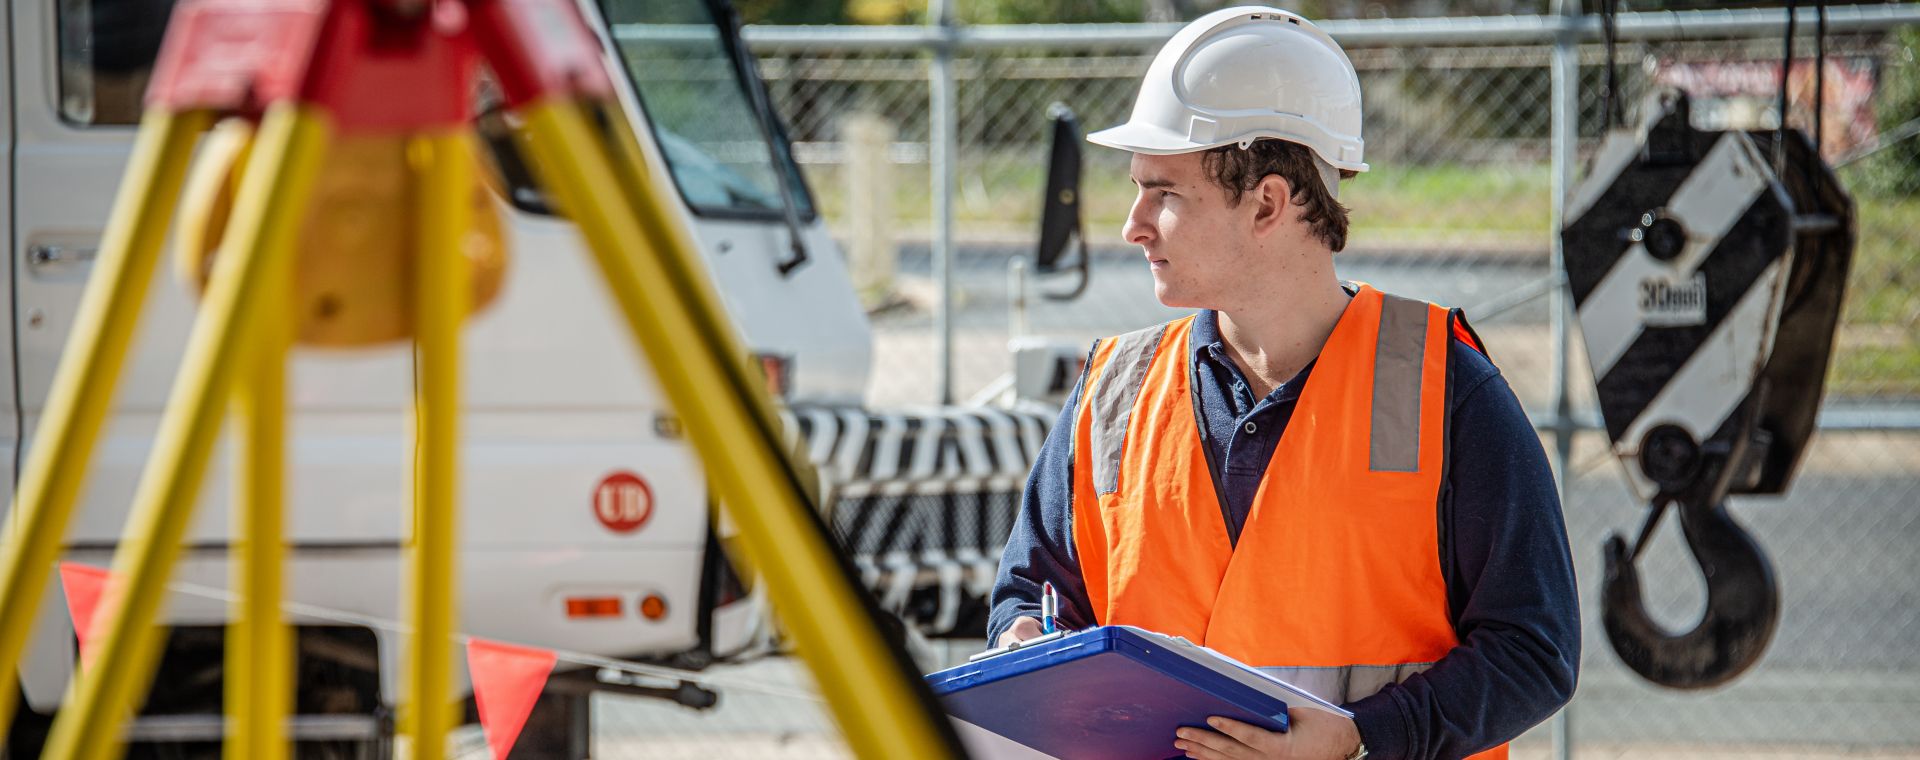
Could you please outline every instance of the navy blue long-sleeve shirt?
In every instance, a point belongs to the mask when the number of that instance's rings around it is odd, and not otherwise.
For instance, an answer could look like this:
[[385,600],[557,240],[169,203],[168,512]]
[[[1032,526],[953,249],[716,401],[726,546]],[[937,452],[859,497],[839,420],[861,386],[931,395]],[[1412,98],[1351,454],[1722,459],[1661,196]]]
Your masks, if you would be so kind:
[[[1580,641],[1577,592],[1556,487],[1538,437],[1504,378],[1484,355],[1456,340],[1449,351],[1450,465],[1440,498],[1440,553],[1452,624],[1460,643],[1430,669],[1348,706],[1372,759],[1461,757],[1509,740],[1549,717],[1570,698],[1575,684]],[[1076,386],[1034,464],[993,591],[987,641],[994,642],[1020,616],[1038,617],[1041,582],[1052,581],[1060,597],[1060,623],[1075,629],[1095,624],[1072,536],[1072,435],[1081,387]],[[1193,324],[1189,346],[1207,435],[1236,536],[1250,513],[1258,486],[1314,364],[1257,401],[1222,341],[1215,312],[1202,311]]]

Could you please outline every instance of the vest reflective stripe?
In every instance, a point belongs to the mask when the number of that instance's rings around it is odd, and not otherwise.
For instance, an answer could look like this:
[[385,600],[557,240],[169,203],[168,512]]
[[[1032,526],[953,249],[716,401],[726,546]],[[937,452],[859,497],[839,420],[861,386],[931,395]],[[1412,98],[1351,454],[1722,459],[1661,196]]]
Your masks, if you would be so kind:
[[1336,704],[1349,703],[1376,693],[1391,683],[1398,683],[1417,673],[1431,669],[1433,662],[1391,665],[1357,665],[1334,667],[1260,667],[1260,671],[1293,685],[1315,696]]
[[1425,335],[1429,309],[1426,304],[1397,296],[1386,295],[1383,302],[1374,353],[1373,395],[1369,437],[1370,469],[1380,472],[1416,472],[1418,468],[1420,439],[1420,411]]
[[1107,347],[1113,372],[1105,373],[1093,387],[1092,397],[1093,429],[1093,476],[1099,494],[1112,493],[1117,489],[1118,470],[1126,429],[1150,361],[1156,353],[1166,329],[1166,324],[1112,338],[1112,347]]
[[1199,434],[1191,389],[1191,317],[1096,344],[1074,430],[1073,537],[1078,561],[1098,623],[1133,625],[1197,642],[1257,668],[1288,668],[1333,702],[1352,702],[1424,669],[1456,645],[1440,563],[1437,506],[1446,451],[1446,365],[1456,323],[1442,307],[1383,294],[1362,284],[1327,340],[1267,468],[1237,545],[1229,539]]

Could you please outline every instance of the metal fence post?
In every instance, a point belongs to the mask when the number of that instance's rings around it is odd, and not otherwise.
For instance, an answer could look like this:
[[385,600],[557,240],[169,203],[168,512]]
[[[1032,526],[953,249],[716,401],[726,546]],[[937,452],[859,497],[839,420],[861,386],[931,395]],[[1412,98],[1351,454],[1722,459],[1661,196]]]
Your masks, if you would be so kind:
[[934,230],[931,245],[932,274],[939,295],[934,318],[936,345],[937,403],[944,405],[953,403],[953,329],[952,236],[954,173],[957,133],[952,60],[955,42],[951,0],[932,0],[928,23],[938,29],[929,76],[931,119],[929,145]]
[[[1568,373],[1568,319],[1571,306],[1563,277],[1563,251],[1559,232],[1564,223],[1564,206],[1572,182],[1579,132],[1579,2],[1555,2],[1560,29],[1555,35],[1551,71],[1551,131],[1552,191],[1550,220],[1550,276],[1562,279],[1550,293],[1550,306],[1552,359],[1550,387],[1555,445],[1553,453],[1559,503],[1566,511],[1571,479],[1570,465],[1575,424],[1571,414]],[[1572,748],[1572,704],[1556,713],[1551,724],[1552,758],[1570,760]]]

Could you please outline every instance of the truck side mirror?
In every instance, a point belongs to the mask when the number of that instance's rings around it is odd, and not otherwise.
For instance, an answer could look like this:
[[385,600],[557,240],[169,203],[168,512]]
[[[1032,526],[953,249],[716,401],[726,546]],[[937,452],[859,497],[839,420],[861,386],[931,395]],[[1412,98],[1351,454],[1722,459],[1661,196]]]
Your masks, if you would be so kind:
[[[1067,105],[1057,102],[1048,107],[1048,117],[1052,123],[1052,138],[1046,187],[1042,202],[1041,228],[1035,268],[1042,275],[1078,270],[1078,282],[1072,290],[1064,293],[1045,293],[1050,300],[1073,300],[1085,291],[1090,276],[1088,251],[1082,230],[1080,205],[1081,139],[1077,118]],[[1069,246],[1076,243],[1079,250],[1078,262],[1068,269],[1060,266]]]

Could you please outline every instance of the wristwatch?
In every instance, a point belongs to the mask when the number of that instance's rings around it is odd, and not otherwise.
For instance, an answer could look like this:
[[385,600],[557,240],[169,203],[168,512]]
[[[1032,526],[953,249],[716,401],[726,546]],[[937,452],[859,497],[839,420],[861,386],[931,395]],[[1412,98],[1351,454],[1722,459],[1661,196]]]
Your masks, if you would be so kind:
[[1368,756],[1368,750],[1363,740],[1353,752],[1347,755],[1343,760],[1362,760]]

